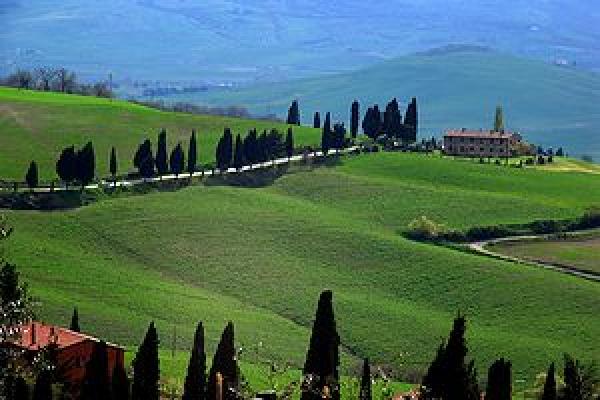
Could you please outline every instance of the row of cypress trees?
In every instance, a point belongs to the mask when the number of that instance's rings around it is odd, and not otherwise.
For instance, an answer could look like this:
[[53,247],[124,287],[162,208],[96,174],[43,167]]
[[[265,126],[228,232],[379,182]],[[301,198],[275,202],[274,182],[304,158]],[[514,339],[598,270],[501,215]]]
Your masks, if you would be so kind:
[[[137,168],[140,175],[146,178],[153,177],[156,173],[160,176],[164,175],[170,172],[176,175],[186,172],[191,173],[195,172],[197,167],[197,144],[196,133],[193,129],[189,140],[187,164],[182,144],[178,143],[172,150],[169,157],[167,142],[167,131],[163,129],[158,136],[156,155],[154,155],[151,141],[147,139],[139,145],[133,160],[133,165]],[[111,153],[111,173],[113,177],[117,174],[112,172],[112,163],[115,152],[114,149]],[[116,166],[116,156],[114,156],[115,164]]]

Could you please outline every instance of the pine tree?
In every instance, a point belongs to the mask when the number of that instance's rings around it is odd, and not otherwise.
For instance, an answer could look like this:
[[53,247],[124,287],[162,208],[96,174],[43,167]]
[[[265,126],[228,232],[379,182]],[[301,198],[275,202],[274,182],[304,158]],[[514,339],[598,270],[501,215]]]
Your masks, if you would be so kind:
[[33,189],[37,187],[39,183],[38,168],[37,164],[35,161],[31,161],[31,162],[25,177],[25,180],[27,184],[30,189]]
[[285,144],[286,154],[288,158],[288,161],[294,154],[294,141],[292,128],[290,126],[287,131],[286,139]]
[[337,332],[332,302],[333,296],[332,291],[324,291],[320,296],[311,335],[310,342],[303,370],[304,378],[310,377],[310,387],[304,387],[302,393],[302,400],[316,400],[321,398],[321,394],[326,385],[333,400],[339,400],[340,396],[339,387],[339,352],[340,338]]
[[488,373],[488,379],[486,391],[486,400],[512,400],[512,384],[511,363],[503,358],[494,362],[490,367]]
[[360,115],[360,107],[359,102],[355,100],[352,104],[351,111],[351,116],[350,129],[352,138],[355,139],[357,136],[359,127]]
[[71,146],[64,149],[63,150],[56,164],[56,172],[60,179],[68,185],[75,180],[76,176],[77,165],[76,154],[74,146]]
[[53,400],[52,387],[52,380],[50,371],[46,370],[42,370],[37,376],[34,387],[33,393],[32,400]]
[[167,174],[169,170],[169,162],[167,152],[167,144],[166,131],[163,129],[159,134],[158,138],[156,156],[155,162],[157,171],[159,176]]
[[79,320],[78,310],[76,306],[73,311],[72,317],[69,330],[76,332],[81,332]]
[[565,365],[564,368],[564,380],[565,386],[560,400],[589,400],[584,398],[583,383],[580,363],[569,355],[565,353],[564,360]]
[[177,176],[183,172],[185,167],[185,155],[181,143],[178,143],[172,151],[169,162],[170,164],[170,168],[171,172]]
[[159,386],[160,373],[158,352],[159,340],[153,321],[149,327],[145,337],[139,348],[135,358],[132,363],[133,371],[132,400],[159,400],[160,393]]
[[192,131],[189,143],[188,152],[187,173],[193,174],[196,170],[197,162],[197,145],[196,134],[195,130]]
[[238,134],[236,137],[235,143],[234,156],[233,165],[236,170],[239,170],[243,167],[244,163],[244,150],[241,138],[242,137]]
[[197,327],[192,348],[185,381],[182,400],[207,400],[206,387],[206,357],[205,348],[204,329],[202,323],[200,322]]
[[116,151],[115,147],[112,147],[110,157],[109,168],[111,176],[114,182],[116,183],[116,177],[118,170],[118,163],[117,158]]
[[315,112],[313,122],[313,128],[318,129],[322,128],[321,127],[321,121],[320,114],[317,110],[317,112]]
[[363,369],[359,396],[359,400],[372,400],[372,395],[371,384],[372,386],[369,359],[365,358],[363,365]]
[[299,105],[297,100],[294,100],[291,105],[288,111],[287,123],[289,124],[296,125],[300,125],[300,116]]
[[504,122],[503,109],[501,106],[497,106],[495,114],[494,127],[494,131],[497,132],[504,132]]
[[331,116],[329,112],[327,112],[325,120],[322,131],[321,150],[322,148],[323,155],[327,155],[332,146],[332,137],[331,120]]
[[234,327],[232,322],[229,322],[222,334],[220,341],[214,356],[210,371],[208,383],[208,399],[215,399],[217,392],[217,374],[221,374],[222,380],[223,400],[234,400],[238,398],[238,393],[240,388],[239,375],[239,371],[237,363],[237,357],[234,342]]
[[542,395],[540,400],[557,400],[557,386],[555,374],[555,364],[551,363],[548,369],[543,389]]
[[82,149],[77,152],[77,178],[80,183],[82,188],[88,184],[92,182],[95,176],[95,154],[92,142],[88,142]]
[[108,356],[106,343],[102,342],[94,343],[94,347],[90,359],[87,363],[85,369],[85,373],[82,385],[80,400],[103,400],[110,399],[110,385],[108,365]]
[[125,370],[122,365],[116,364],[113,370],[112,375],[111,388],[112,396],[111,400],[130,400],[130,383]]
[[412,99],[407,108],[404,124],[405,126],[404,130],[405,134],[404,140],[412,143],[417,140],[418,130],[418,107],[416,98],[412,98]]
[[146,139],[138,148],[135,154],[133,162],[134,165],[138,170],[141,176],[148,178],[153,176],[155,171],[155,163],[153,154],[152,149],[152,145],[149,139]]

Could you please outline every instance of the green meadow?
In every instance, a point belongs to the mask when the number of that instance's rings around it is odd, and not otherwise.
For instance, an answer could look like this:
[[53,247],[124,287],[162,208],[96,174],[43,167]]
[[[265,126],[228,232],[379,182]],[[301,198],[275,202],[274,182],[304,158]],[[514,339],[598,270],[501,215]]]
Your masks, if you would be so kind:
[[[32,291],[41,301],[40,315],[48,321],[67,325],[74,305],[79,308],[83,330],[134,348],[138,345],[150,320],[157,323],[164,351],[170,350],[172,331],[177,330],[177,350],[188,351],[197,320],[204,321],[210,355],[227,321],[235,321],[237,343],[247,349],[245,361],[255,363],[272,361],[302,367],[318,295],[325,288],[334,290],[335,311],[342,342],[342,364],[347,375],[362,357],[370,357],[375,364],[390,367],[402,377],[424,370],[459,310],[469,318],[468,340],[482,379],[490,363],[497,357],[511,358],[518,387],[532,385],[536,374],[567,352],[586,360],[600,358],[597,339],[600,334],[600,284],[554,272],[498,261],[443,247],[409,241],[400,234],[414,218],[423,215],[454,228],[493,224],[522,223],[541,218],[569,218],[579,216],[589,207],[600,203],[598,175],[587,173],[543,171],[464,162],[433,156],[396,153],[375,153],[343,157],[327,166],[296,166],[268,187],[249,188],[197,183],[182,190],[104,199],[87,207],[65,212],[5,212],[15,229],[7,247],[7,257],[19,266]],[[102,149],[101,131],[114,138],[104,142],[105,149],[118,137],[133,149],[145,131],[178,125],[184,138],[194,125],[200,133],[202,120],[219,135],[223,124],[234,120],[160,113],[124,103],[34,95],[45,100],[10,100],[10,107],[33,111],[26,123],[51,125],[45,111],[54,106],[53,122],[63,126],[51,136],[46,129],[29,133],[27,146],[14,139],[26,128],[2,128],[2,137],[41,157],[48,142],[57,148],[71,141],[68,131],[83,141],[91,138]],[[89,110],[105,113],[108,129],[86,133],[82,126],[92,127]],[[320,140],[312,129],[297,130],[306,144]],[[133,116],[129,128],[118,128],[125,115]],[[261,123],[239,120],[241,130]],[[1,160],[0,171],[7,173],[14,167]],[[19,97],[19,93],[3,91],[3,96]]]

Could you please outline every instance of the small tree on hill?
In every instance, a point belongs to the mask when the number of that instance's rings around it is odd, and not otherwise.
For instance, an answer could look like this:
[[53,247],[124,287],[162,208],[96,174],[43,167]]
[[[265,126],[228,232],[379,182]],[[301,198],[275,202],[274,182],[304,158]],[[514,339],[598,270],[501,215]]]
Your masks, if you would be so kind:
[[134,375],[132,387],[132,400],[159,400],[160,396],[159,385],[160,375],[158,351],[159,341],[153,321],[149,327],[145,337],[139,348],[135,358],[132,363]]
[[92,142],[88,142],[82,149],[78,151],[77,156],[77,178],[81,185],[82,189],[88,184],[92,182],[95,176],[95,154]]
[[285,143],[286,153],[288,160],[293,156],[294,152],[294,141],[292,128],[290,126],[287,131],[286,139]]
[[360,120],[360,107],[359,102],[355,100],[352,104],[351,111],[350,129],[352,138],[356,138],[358,133],[359,126]]
[[300,116],[299,105],[297,100],[294,100],[291,105],[288,111],[287,123],[289,124],[296,125],[300,125]]
[[94,344],[92,355],[86,365],[84,378],[81,391],[81,400],[104,400],[110,398],[110,383],[108,371],[108,356],[106,343],[102,342],[99,342]]
[[206,357],[205,348],[204,329],[202,323],[200,322],[197,327],[186,376],[184,386],[182,400],[206,400],[207,396],[206,379]]
[[491,366],[488,372],[488,379],[486,391],[486,400],[512,400],[512,384],[511,363],[503,358],[494,362]]
[[210,371],[208,383],[208,399],[213,399],[217,398],[218,384],[218,373],[222,381],[223,400],[233,400],[237,399],[240,388],[239,373],[239,369],[237,363],[237,356],[234,341],[234,327],[232,322],[229,322],[222,334],[221,338],[214,356]]
[[67,186],[74,181],[77,175],[77,157],[74,146],[71,146],[64,149],[63,150],[56,164],[56,172],[59,177]]
[[77,307],[75,307],[73,311],[69,330],[76,332],[81,332],[81,328],[80,327],[78,311]]
[[259,160],[258,154],[258,138],[256,129],[251,129],[248,133],[243,142],[244,152],[244,158],[251,166]]
[[185,163],[185,157],[183,149],[181,143],[178,143],[172,151],[170,161],[170,166],[171,172],[177,176],[184,171]]
[[304,380],[302,391],[302,400],[316,400],[321,399],[324,392],[328,392],[333,400],[340,400],[339,383],[339,352],[340,338],[337,332],[332,300],[334,294],[330,291],[324,291],[321,295],[319,299],[308,350],[303,370]]
[[557,384],[555,374],[555,364],[551,363],[548,369],[542,393],[540,400],[557,400]]
[[361,381],[359,400],[372,400],[371,379],[371,374],[369,360],[368,358],[365,358],[363,365],[363,369]]
[[395,98],[387,104],[386,109],[384,113],[383,126],[383,130],[388,138],[400,138],[402,131],[402,115],[400,111],[399,104],[396,98]]
[[368,109],[363,120],[362,126],[364,134],[373,139],[375,139],[380,134],[383,124],[381,113],[377,104],[372,107]]
[[155,164],[152,149],[152,145],[150,140],[146,139],[138,148],[135,154],[133,162],[134,165],[138,170],[141,176],[147,178],[154,176],[154,166]]
[[336,149],[340,149],[344,148],[346,137],[347,132],[345,127],[343,123],[336,123],[334,126],[333,133],[331,136],[331,147]]
[[112,178],[116,185],[116,177],[118,170],[118,165],[116,151],[115,147],[112,147],[110,157],[109,167],[110,173]]
[[318,129],[322,128],[321,127],[321,121],[320,114],[317,110],[317,112],[315,112],[313,122],[313,128]]
[[238,171],[243,167],[244,163],[244,149],[241,137],[238,133],[238,135],[236,135],[233,165]]
[[417,140],[419,120],[418,115],[418,107],[416,98],[412,98],[412,99],[407,108],[404,122],[405,128],[404,130],[405,134],[404,140],[412,143]]
[[157,172],[158,172],[159,176],[165,175],[169,170],[169,162],[167,152],[167,145],[166,130],[163,129],[159,134],[158,138],[156,156],[155,160]]
[[504,122],[503,109],[501,106],[497,106],[495,114],[494,125],[494,131],[497,132],[504,132]]
[[196,171],[197,161],[197,148],[196,133],[194,129],[192,131],[189,143],[188,153],[187,172],[191,174]]
[[325,123],[324,121],[322,132],[321,147],[323,155],[327,155],[332,146],[332,137],[331,120],[331,116],[329,112],[326,114]]
[[29,188],[32,189],[36,188],[39,184],[38,169],[37,163],[35,161],[31,161],[31,162],[25,177],[25,180]]

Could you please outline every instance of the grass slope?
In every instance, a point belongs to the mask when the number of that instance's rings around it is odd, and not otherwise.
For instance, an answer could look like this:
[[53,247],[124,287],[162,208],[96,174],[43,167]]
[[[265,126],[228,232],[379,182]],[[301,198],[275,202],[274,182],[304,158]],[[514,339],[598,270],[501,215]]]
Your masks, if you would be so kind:
[[[147,137],[153,141],[155,151],[158,132],[163,128],[167,129],[170,146],[182,142],[187,153],[187,145],[192,129],[196,129],[198,135],[199,163],[213,162],[216,143],[227,126],[235,133],[246,134],[249,129],[254,128],[261,130],[275,127],[284,133],[288,126],[279,123],[232,118],[171,113],[163,112],[121,101],[110,101],[105,99],[0,88],[0,179],[22,179],[31,160],[37,160],[43,180],[55,178],[55,163],[63,147],[73,144],[82,145],[92,139],[96,151],[98,176],[108,175],[108,165],[111,146],[116,146],[121,172],[131,170],[133,155],[138,145]],[[296,127],[294,131],[297,144],[317,144],[321,141],[318,132],[311,128]]]
[[441,51],[419,55],[402,57],[353,72],[266,85],[169,97],[170,101],[181,100],[196,101],[213,105],[232,104],[246,105],[256,113],[275,112],[283,116],[292,99],[299,99],[304,122],[311,123],[314,111],[331,111],[336,119],[348,121],[351,102],[356,98],[361,102],[363,115],[367,106],[377,102],[384,109],[385,103],[394,96],[405,102],[412,96],[418,96],[421,113],[421,134],[426,135],[437,135],[445,129],[465,127],[478,128],[492,127],[495,106],[501,103],[504,107],[507,129],[522,131],[528,139],[545,146],[563,146],[572,154],[589,154],[600,160],[600,140],[596,129],[600,122],[600,113],[596,106],[600,101],[600,75],[517,58],[500,53],[480,51]]

